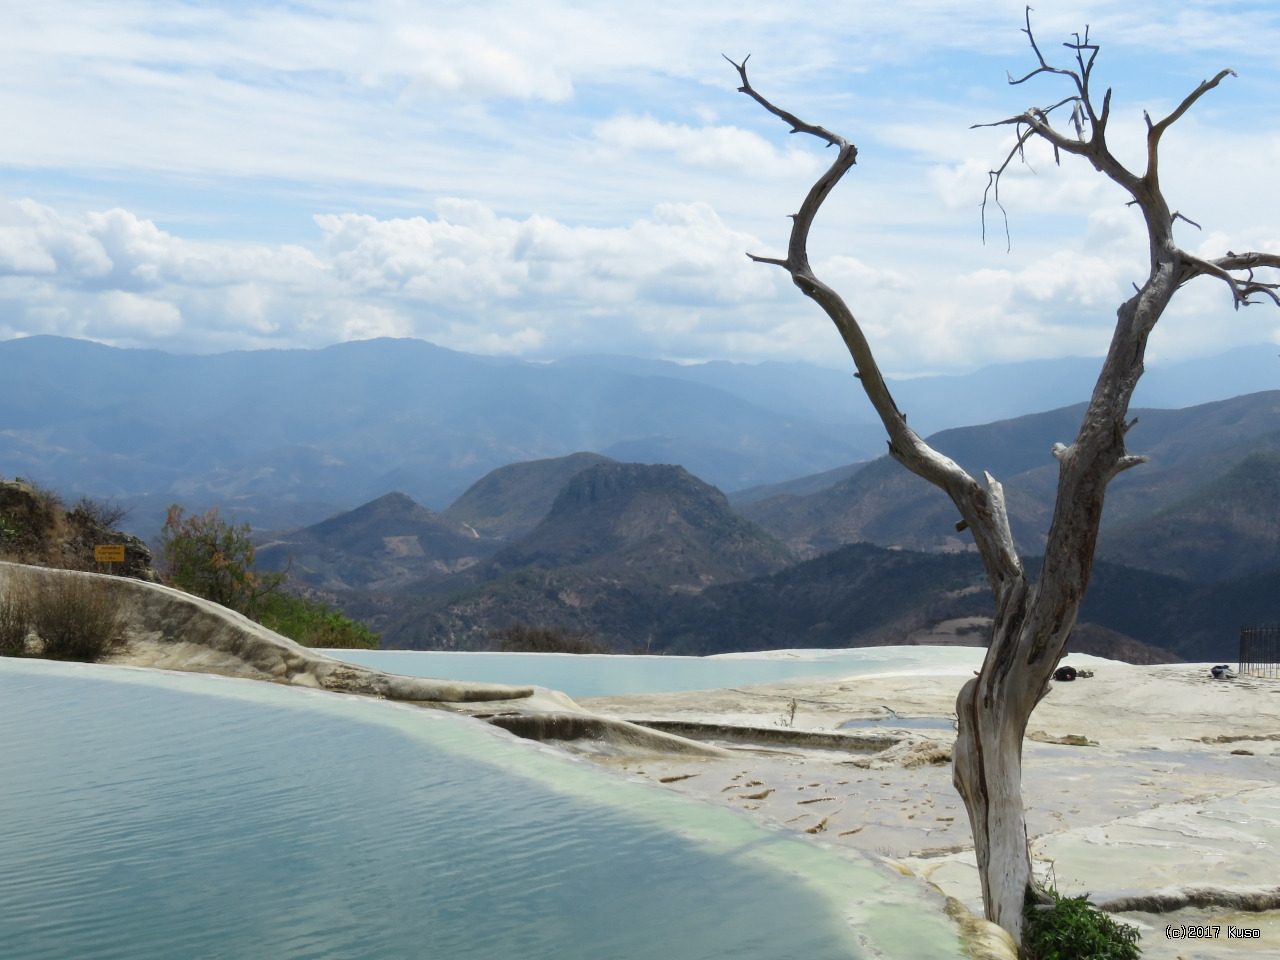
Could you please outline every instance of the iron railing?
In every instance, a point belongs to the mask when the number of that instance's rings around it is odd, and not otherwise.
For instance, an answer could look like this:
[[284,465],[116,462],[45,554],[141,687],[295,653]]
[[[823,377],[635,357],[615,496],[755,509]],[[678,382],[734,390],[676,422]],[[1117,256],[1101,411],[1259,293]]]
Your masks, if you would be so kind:
[[1239,655],[1239,673],[1262,677],[1280,678],[1280,624],[1241,627]]

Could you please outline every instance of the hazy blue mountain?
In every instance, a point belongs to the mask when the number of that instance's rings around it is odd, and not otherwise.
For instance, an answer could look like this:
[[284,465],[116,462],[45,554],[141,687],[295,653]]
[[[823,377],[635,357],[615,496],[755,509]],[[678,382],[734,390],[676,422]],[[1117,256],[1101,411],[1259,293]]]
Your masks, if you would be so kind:
[[322,350],[257,351],[200,356],[179,356],[49,337],[0,341],[0,423],[0,474],[28,474],[67,491],[126,499],[147,496],[182,500],[192,509],[218,502],[232,518],[237,497],[355,506],[395,488],[430,506],[443,507],[495,466],[588,450],[603,451],[633,441],[699,451],[702,474],[731,488],[781,480],[855,460],[862,452],[842,428],[775,412],[708,385],[592,367],[574,368],[471,356],[413,340],[376,340],[342,344]]
[[[900,409],[906,411],[914,428],[925,433],[1017,417],[1088,401],[1102,364],[1101,358],[1068,358],[987,365],[968,374],[887,379]],[[872,433],[858,432],[859,441],[881,440],[878,420],[853,373],[852,363],[835,369],[793,362],[679,364],[674,362],[607,355],[595,355],[561,360],[556,366],[608,368],[632,374],[682,379],[710,386],[784,414],[832,423],[852,423],[876,428]],[[1150,362],[1135,394],[1134,407],[1181,408],[1256,392],[1280,389],[1280,346],[1266,344],[1235,348],[1218,355],[1170,364]]]
[[[1138,530],[1142,519],[1216,481],[1251,454],[1280,449],[1280,390],[1175,410],[1135,410],[1139,422],[1128,435],[1129,450],[1150,456],[1151,462],[1117,476],[1109,489],[1103,527],[1130,522]],[[958,515],[946,495],[884,456],[827,488],[802,496],[784,494],[742,505],[739,510],[803,555],[812,556],[848,543],[866,542],[928,551],[968,549],[971,540],[953,529]],[[944,431],[929,437],[931,443],[975,476],[987,469],[1004,484],[1014,535],[1023,551],[1034,555],[1042,550],[1056,490],[1057,465],[1050,455],[1052,443],[1072,441],[1084,407],[1076,406],[999,422]],[[1266,564],[1265,549],[1254,556],[1242,545],[1241,571]],[[1119,541],[1105,536],[1103,556]]]
[[[438,510],[499,465],[590,451],[624,460],[677,463],[727,491],[785,482],[881,454],[884,439],[850,371],[796,363],[711,363],[694,365],[616,357],[580,357],[548,365],[465,354],[413,340],[376,340],[341,344],[321,350],[265,350],[198,356],[112,348],[89,342],[42,336],[0,342],[0,475],[29,475],[74,495],[84,493],[138,504],[129,529],[153,536],[167,502],[177,500],[193,510],[220,503],[227,516],[267,528],[323,516],[398,490]],[[967,375],[894,381],[893,389],[914,426],[926,432],[1049,410],[1087,398],[1099,360],[1069,359],[991,366]],[[1138,396],[1156,404],[1176,404],[1181,396],[1224,398],[1259,385],[1279,387],[1277,348],[1255,347],[1148,372]]]
[[867,466],[868,462],[858,462],[841,466],[824,472],[778,483],[742,489],[727,494],[730,503],[735,509],[770,498],[782,496],[803,496],[825,490]]

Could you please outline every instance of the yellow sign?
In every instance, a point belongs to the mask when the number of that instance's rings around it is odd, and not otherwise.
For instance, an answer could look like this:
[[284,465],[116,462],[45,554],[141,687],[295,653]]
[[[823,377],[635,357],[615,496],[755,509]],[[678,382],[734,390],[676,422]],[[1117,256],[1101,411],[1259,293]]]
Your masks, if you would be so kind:
[[125,561],[125,546],[122,544],[111,544],[107,545],[95,545],[95,561],[108,563]]

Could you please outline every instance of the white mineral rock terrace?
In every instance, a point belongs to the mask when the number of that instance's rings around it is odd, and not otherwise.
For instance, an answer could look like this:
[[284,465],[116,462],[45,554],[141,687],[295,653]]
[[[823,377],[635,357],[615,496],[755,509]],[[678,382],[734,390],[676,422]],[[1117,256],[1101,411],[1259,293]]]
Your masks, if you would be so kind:
[[[1060,891],[1101,902],[1131,898],[1120,917],[1141,927],[1143,957],[1194,960],[1235,957],[1280,958],[1280,758],[1280,680],[1243,677],[1223,682],[1210,678],[1210,664],[1140,666],[1069,654],[1064,662],[1094,670],[1094,677],[1056,684],[1031,717],[1024,749],[1024,786],[1033,859],[1040,877],[1053,876]],[[781,830],[809,833],[824,842],[888,856],[981,914],[980,890],[965,810],[951,782],[950,763],[897,766],[833,751],[768,744],[754,750],[735,748],[730,759],[625,759],[610,761],[628,774],[746,812]],[[981,648],[919,647],[893,650],[917,658],[917,667],[833,681],[784,683],[724,690],[582,700],[586,708],[634,720],[663,719],[830,732],[848,721],[923,718],[954,718],[954,700],[961,684],[981,664]],[[1167,939],[1165,924],[1209,923],[1222,926],[1217,940]],[[948,749],[955,736],[944,730],[908,731]],[[1227,925],[1258,928],[1260,939],[1226,940]],[[1172,913],[1156,913],[1134,896],[1154,894]]]

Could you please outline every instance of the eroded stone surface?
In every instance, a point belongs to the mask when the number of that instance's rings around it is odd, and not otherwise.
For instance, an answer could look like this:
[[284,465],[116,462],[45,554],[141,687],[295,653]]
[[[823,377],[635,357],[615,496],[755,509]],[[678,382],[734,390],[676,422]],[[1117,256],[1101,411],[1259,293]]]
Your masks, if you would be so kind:
[[[1246,677],[1224,682],[1209,677],[1210,664],[1139,666],[1072,656],[1096,675],[1055,686],[1033,714],[1029,728],[1037,737],[1024,743],[1024,794],[1034,862],[1040,876],[1053,876],[1063,893],[1105,899],[1192,882],[1236,891],[1276,884],[1280,848],[1280,681]],[[730,759],[614,761],[615,765],[674,790],[733,807],[782,830],[893,858],[981,915],[980,889],[966,812],[951,782],[950,764],[857,766],[867,757],[771,745],[732,750]],[[979,664],[982,651],[972,651],[972,664],[947,649],[930,668],[925,650],[919,670],[816,683],[785,683],[738,689],[583,700],[588,708],[634,718],[667,717],[708,724],[735,723],[748,727],[790,722],[799,730],[832,731],[853,718],[954,716],[954,699],[962,683]],[[1269,913],[1256,914],[1260,939],[1208,942],[1165,938],[1164,924],[1237,915],[1226,906],[1210,911],[1190,906],[1167,917],[1130,911],[1119,916],[1143,929],[1144,957],[1214,960],[1243,956],[1280,958],[1280,926]],[[901,753],[923,748],[905,740]]]

